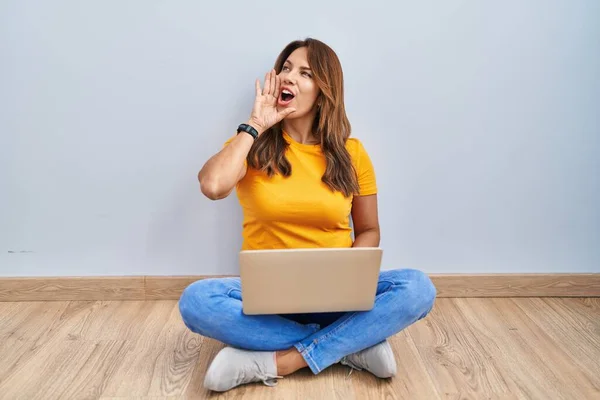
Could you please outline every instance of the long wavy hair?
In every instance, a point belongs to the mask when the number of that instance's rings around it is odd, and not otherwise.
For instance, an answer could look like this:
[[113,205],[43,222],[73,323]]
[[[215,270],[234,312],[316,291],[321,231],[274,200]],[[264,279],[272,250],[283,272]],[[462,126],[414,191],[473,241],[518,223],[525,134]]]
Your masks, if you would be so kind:
[[[307,47],[308,62],[320,92],[316,101],[318,107],[313,126],[313,133],[320,141],[321,148],[326,160],[326,169],[321,179],[331,190],[341,192],[347,197],[358,193],[359,189],[357,176],[350,155],[345,146],[347,140],[351,133],[351,126],[346,114],[344,102],[343,74],[340,61],[335,53],[327,44],[312,38],[290,42],[282,51],[276,60],[274,68],[276,72],[280,73],[287,58],[297,49],[301,47]],[[247,157],[248,165],[253,168],[264,171],[270,176],[278,172],[286,177],[291,175],[293,169],[284,154],[288,144],[283,137],[281,121],[262,134],[251,149]]]

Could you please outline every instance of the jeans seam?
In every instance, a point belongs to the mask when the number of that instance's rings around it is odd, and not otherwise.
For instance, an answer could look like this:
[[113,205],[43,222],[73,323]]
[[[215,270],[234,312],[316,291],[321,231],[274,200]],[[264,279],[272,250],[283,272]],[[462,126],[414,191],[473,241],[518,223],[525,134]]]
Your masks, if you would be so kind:
[[300,342],[299,342],[295,344],[295,346],[300,353],[302,353],[306,350],[305,349],[304,345]]
[[305,360],[309,367],[314,373],[318,373],[322,371],[321,370],[312,357],[310,353],[310,352],[314,346],[305,347],[302,343],[297,343],[295,346],[296,348]]
[[303,354],[304,355],[309,359],[306,361],[310,360],[310,363],[314,368],[317,372],[317,373],[322,371],[321,370],[312,357],[310,351],[309,353],[308,351]]

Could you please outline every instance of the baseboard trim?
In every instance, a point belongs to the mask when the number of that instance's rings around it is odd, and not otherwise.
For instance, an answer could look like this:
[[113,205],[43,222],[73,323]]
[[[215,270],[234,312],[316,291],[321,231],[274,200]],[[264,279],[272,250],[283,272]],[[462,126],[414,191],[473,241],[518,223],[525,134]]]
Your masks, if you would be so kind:
[[[104,300],[177,300],[184,288],[196,280],[225,276],[210,276],[110,276],[76,277],[0,277],[0,302],[21,301],[58,301],[79,300],[83,301]],[[438,291],[438,297],[600,297],[600,272],[589,274],[429,274]]]

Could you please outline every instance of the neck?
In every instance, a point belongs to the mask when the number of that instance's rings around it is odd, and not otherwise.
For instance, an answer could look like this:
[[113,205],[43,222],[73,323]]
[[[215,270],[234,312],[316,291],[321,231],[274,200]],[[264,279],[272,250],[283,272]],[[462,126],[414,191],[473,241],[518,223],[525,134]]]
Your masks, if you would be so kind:
[[314,144],[319,142],[319,138],[315,137],[312,131],[313,122],[314,122],[315,115],[311,113],[311,114],[304,117],[291,120],[284,120],[282,126],[289,136],[297,142],[304,144]]

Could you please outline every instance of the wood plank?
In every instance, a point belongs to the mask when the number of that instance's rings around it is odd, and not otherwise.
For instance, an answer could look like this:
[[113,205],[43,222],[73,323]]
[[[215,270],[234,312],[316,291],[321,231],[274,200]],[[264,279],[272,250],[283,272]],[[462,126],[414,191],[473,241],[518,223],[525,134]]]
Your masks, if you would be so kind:
[[25,339],[31,337],[24,333],[24,332],[32,329],[31,325],[26,322],[41,314],[48,309],[48,304],[41,302],[28,302],[26,303],[0,303],[2,308],[0,315],[0,340],[11,338],[18,338]]
[[[146,327],[146,320],[154,317],[153,313],[157,310],[155,302],[139,301],[121,301],[111,302],[103,301],[94,303],[90,311],[94,313],[88,318],[82,319],[80,324],[75,325],[68,333],[71,339],[95,340],[127,340],[134,341],[138,339]],[[72,307],[77,307],[83,304],[80,302],[71,302]]]
[[409,327],[408,331],[430,375],[439,396],[444,399],[457,397],[470,399],[493,398],[522,398],[522,394],[517,387],[508,383],[501,372],[501,366],[497,365],[484,349],[477,337],[469,328],[469,324],[462,315],[451,299],[438,299],[432,311],[427,318]]
[[93,277],[6,277],[0,278],[0,301],[4,302],[11,301],[54,301],[77,300],[144,300],[144,277],[112,276],[95,276]]
[[[39,399],[44,398],[57,398],[52,386],[55,383],[68,383],[68,380],[62,379],[56,373],[57,370],[63,369],[66,364],[75,359],[80,355],[85,356],[82,342],[71,343],[64,342],[51,346],[44,346],[44,352],[38,352],[36,357],[30,357],[27,362],[20,366],[19,373],[10,373],[0,384],[0,393],[3,398],[11,399],[22,398]],[[22,379],[23,374],[27,374],[28,379]],[[41,395],[40,391],[43,391],[44,396]],[[71,369],[68,373],[73,373]]]
[[432,274],[431,278],[438,291],[438,297],[572,297],[600,297],[600,273],[590,274],[551,274],[542,273],[538,274]]
[[[600,338],[600,298],[573,299],[567,298],[561,298],[559,299],[543,299],[546,305],[557,312],[561,314],[568,323],[585,333],[594,338]],[[590,338],[589,343],[595,344],[596,340]]]
[[490,299],[465,299],[461,298],[452,300],[468,323],[469,328],[477,338],[485,353],[498,365],[503,377],[513,393],[518,394],[518,398],[530,399],[539,398],[548,398],[556,389],[551,382],[545,381],[545,376],[541,373],[531,373],[529,370],[532,366],[527,359],[519,354],[520,348],[516,347],[514,341],[510,335],[510,331],[517,328],[507,327],[501,323],[493,313],[493,305]]
[[177,396],[147,396],[125,397],[103,397],[105,396],[97,398],[100,400],[188,400],[188,398],[181,397]]
[[[275,398],[293,398],[297,396],[297,393],[302,393],[308,399],[346,399],[351,400],[365,398],[369,397],[362,397],[364,391],[368,391],[370,396],[374,396],[378,393],[376,384],[373,384],[372,375],[365,376],[362,372],[355,371],[351,374],[351,368],[338,364],[334,364],[315,376],[309,368],[305,368],[280,380],[279,386],[281,391]],[[362,386],[360,392],[356,390],[356,382],[361,382]],[[254,395],[258,398],[259,392]]]
[[[4,383],[23,375],[27,376],[31,373],[28,369],[32,363],[45,363],[48,352],[52,352],[52,349],[73,343],[68,332],[83,319],[89,316],[88,307],[70,308],[68,302],[52,302],[46,303],[34,302],[22,304],[32,310],[26,319],[20,323],[12,338],[21,341],[26,344],[25,351],[20,352],[19,357],[13,360],[11,364],[5,365],[6,369],[2,368],[3,372],[0,376],[0,393],[2,393]],[[44,314],[53,315],[54,318],[44,318]],[[6,358],[0,352],[0,359]]]
[[273,388],[258,383],[242,386],[224,394],[207,392],[202,385],[206,369],[223,344],[190,332],[181,321],[176,301],[74,301],[64,302],[0,303],[0,398],[54,399],[71,398],[140,399],[242,398],[277,399],[283,398],[360,400],[371,398],[403,399],[408,398],[449,399],[600,399],[600,379],[597,362],[600,352],[600,299],[528,299],[524,298],[508,299],[456,298],[438,299],[431,315],[389,339],[398,362],[398,375],[391,379],[378,379],[363,371],[351,371],[347,366],[334,365],[315,377],[307,368],[283,379]]
[[[222,399],[239,397],[241,398],[240,394],[246,391],[247,387],[236,388],[234,393],[230,392],[224,394],[216,393],[212,393],[205,389],[203,385],[205,374],[210,364],[216,355],[224,346],[221,342],[202,336],[200,336],[202,341],[197,362],[193,370],[190,381],[183,395],[184,398],[195,399],[204,399],[208,398],[222,400]],[[269,399],[268,393],[265,393],[264,399]]]
[[60,387],[60,391],[57,390],[57,398],[61,399],[80,398],[86,398],[95,399],[101,397],[109,380],[114,379],[119,366],[134,348],[130,341],[122,340],[107,340],[99,341],[77,340],[85,345],[84,353],[89,354],[85,361],[79,365],[70,372],[66,371],[62,371],[63,376],[69,376],[68,384]]
[[[199,275],[197,276],[114,276],[80,277],[0,278],[0,302],[20,301],[93,300],[115,301],[120,300],[178,300],[185,287],[198,280],[217,277],[225,277],[230,275]],[[436,287],[440,298],[453,297],[600,297],[600,274],[429,274]]]
[[148,300],[178,300],[185,288],[196,281],[209,278],[216,278],[227,277],[229,276],[221,275],[207,276],[145,276],[145,298]]
[[[0,386],[9,378],[12,371],[19,369],[32,357],[28,357],[35,345],[35,341],[11,338],[4,338],[0,340]],[[6,398],[3,393],[0,388],[0,398]]]
[[[579,329],[574,325],[570,323],[570,312],[565,310],[557,311],[553,308],[548,306],[548,303],[558,302],[561,299],[538,299],[534,298],[516,302],[517,306],[555,343],[560,343],[562,347],[572,363],[577,365],[580,373],[586,376],[590,386],[591,386],[600,393],[600,335],[592,333],[586,330]],[[596,316],[596,320],[600,320],[600,313]]]
[[[505,366],[503,370],[506,377],[514,382],[527,398],[586,399],[593,398],[595,390],[587,379],[582,379],[581,372],[564,351],[559,343],[554,342],[525,315],[512,299],[466,299],[461,302],[461,309],[470,316],[470,321],[477,326],[477,332],[482,333],[484,337],[491,338],[502,351],[500,355]],[[457,303],[463,299],[452,299]],[[518,299],[518,301],[527,301],[530,299]]]
[[97,398],[100,400],[188,400],[188,398],[181,397],[177,396],[147,396],[125,397],[103,397],[105,396]]
[[[424,362],[410,333],[414,328],[410,327],[388,339],[394,351],[397,365],[397,375],[389,382],[392,387],[388,389],[388,393],[395,392],[399,399],[417,398],[420,399],[442,399],[439,395],[431,376],[428,372]],[[424,324],[424,321],[419,321],[420,324]],[[388,398],[384,396],[381,398]]]
[[[164,367],[159,364],[163,352],[174,351],[167,347],[167,336],[184,332],[185,327],[179,317],[177,303],[173,301],[153,301],[148,303],[152,306],[151,318],[146,318],[143,324],[143,328],[139,336],[135,339],[130,341],[130,350],[120,364],[114,375],[108,380],[102,396],[107,397],[142,396],[148,396],[154,380],[164,381],[163,371]],[[183,373],[191,374],[191,365]],[[182,393],[166,393],[166,395],[174,395],[178,396]],[[177,321],[177,332],[174,331],[174,321]],[[165,384],[165,390],[169,389],[171,384]],[[178,381],[181,378],[173,378]]]
[[197,365],[200,352],[202,348],[203,338],[187,329],[182,322],[177,303],[175,303],[167,320],[156,339],[156,343],[163,349],[156,358],[154,372],[146,396],[182,396],[189,384],[194,370]]

